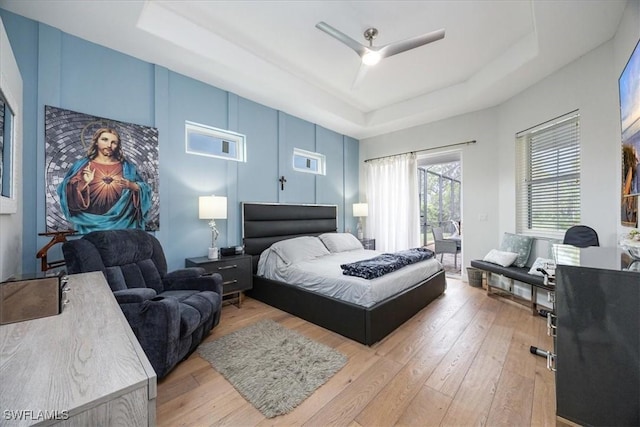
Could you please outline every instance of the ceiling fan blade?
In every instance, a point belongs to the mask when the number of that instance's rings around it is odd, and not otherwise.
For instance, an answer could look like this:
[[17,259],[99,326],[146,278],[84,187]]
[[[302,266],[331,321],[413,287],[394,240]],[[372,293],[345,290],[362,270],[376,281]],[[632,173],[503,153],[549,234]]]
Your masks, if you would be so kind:
[[363,63],[361,63],[357,74],[352,84],[351,89],[351,90],[355,90],[360,84],[363,80],[368,71],[371,67],[366,65]]
[[333,37],[346,45],[352,49],[361,56],[366,53],[366,47],[342,32],[329,25],[324,22],[320,22],[316,25],[316,29],[317,28]]
[[383,58],[398,54],[424,45],[444,38],[445,34],[445,29],[441,29],[429,33],[414,37],[401,41],[393,43],[380,47],[378,51]]

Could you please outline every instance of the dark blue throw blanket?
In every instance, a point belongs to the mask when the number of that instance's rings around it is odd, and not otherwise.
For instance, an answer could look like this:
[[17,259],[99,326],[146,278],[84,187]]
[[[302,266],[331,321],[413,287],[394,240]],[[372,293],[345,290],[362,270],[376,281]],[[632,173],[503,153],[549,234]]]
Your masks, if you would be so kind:
[[385,253],[370,259],[355,262],[341,265],[344,275],[356,276],[366,279],[371,279],[376,278],[399,269],[407,265],[434,257],[434,252],[425,248],[415,248],[392,253]]

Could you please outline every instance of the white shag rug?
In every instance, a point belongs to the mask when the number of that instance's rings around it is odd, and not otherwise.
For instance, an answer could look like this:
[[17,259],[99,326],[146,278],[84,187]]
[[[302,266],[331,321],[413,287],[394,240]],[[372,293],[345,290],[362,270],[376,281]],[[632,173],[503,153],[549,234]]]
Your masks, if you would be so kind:
[[198,349],[199,354],[229,381],[243,397],[257,408],[265,417],[269,418],[288,413],[301,403],[345,365],[347,360],[346,356],[332,348],[314,341],[271,320],[264,320],[210,342],[202,343]]

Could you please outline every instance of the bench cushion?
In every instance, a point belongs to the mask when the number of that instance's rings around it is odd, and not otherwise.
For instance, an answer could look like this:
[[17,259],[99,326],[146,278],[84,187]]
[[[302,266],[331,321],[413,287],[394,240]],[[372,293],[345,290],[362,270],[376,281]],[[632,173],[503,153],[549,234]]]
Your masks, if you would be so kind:
[[525,267],[517,267],[513,266],[505,267],[482,260],[471,260],[471,266],[479,269],[502,275],[518,281],[549,290],[553,290],[554,286],[545,285],[543,276],[528,274],[529,268]]

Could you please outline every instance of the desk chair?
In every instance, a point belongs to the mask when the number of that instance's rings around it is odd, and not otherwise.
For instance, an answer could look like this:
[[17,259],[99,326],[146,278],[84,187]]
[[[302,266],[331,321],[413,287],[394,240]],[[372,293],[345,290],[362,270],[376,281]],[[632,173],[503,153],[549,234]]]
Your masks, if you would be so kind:
[[595,230],[589,226],[581,225],[577,225],[569,228],[566,232],[564,237],[563,244],[567,244],[575,246],[581,248],[592,246],[599,246],[599,241],[598,236]]

